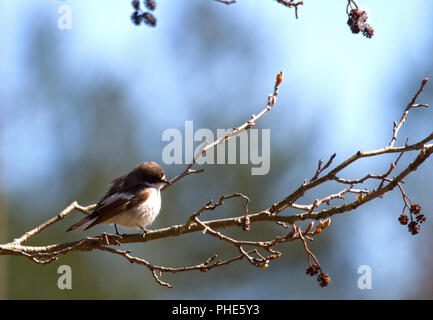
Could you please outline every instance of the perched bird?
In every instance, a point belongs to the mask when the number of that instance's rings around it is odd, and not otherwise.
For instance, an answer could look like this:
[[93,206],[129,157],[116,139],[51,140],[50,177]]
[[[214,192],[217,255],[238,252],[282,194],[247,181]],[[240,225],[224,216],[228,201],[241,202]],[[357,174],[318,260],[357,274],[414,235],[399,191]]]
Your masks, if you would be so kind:
[[140,228],[145,232],[148,225],[152,224],[160,211],[161,205],[161,194],[160,190],[164,184],[168,184],[162,169],[156,162],[142,162],[135,167],[131,172],[114,180],[110,183],[108,192],[100,199],[92,213],[69,227],[66,231],[70,231],[87,223],[85,230],[99,224],[114,224],[118,235],[117,224],[126,228]]

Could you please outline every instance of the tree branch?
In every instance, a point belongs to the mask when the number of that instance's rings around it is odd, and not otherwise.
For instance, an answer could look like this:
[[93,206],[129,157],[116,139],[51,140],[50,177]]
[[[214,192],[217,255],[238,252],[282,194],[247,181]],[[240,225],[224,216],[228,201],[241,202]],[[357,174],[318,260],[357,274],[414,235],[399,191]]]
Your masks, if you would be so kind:
[[[140,264],[149,270],[157,283],[166,287],[173,287],[161,279],[161,275],[166,272],[173,273],[191,271],[205,271],[232,263],[245,258],[251,265],[261,268],[267,268],[272,260],[280,257],[281,253],[274,248],[278,243],[301,241],[308,256],[309,267],[306,272],[309,276],[318,275],[317,280],[322,287],[330,283],[330,276],[323,272],[315,255],[308,249],[307,241],[313,241],[314,237],[330,226],[330,216],[351,211],[374,199],[382,197],[397,186],[400,190],[404,201],[403,214],[399,217],[400,224],[407,224],[409,219],[404,213],[407,207],[410,211],[409,232],[416,235],[419,231],[419,224],[425,221],[424,215],[420,214],[421,209],[418,204],[413,203],[402,187],[403,179],[418,168],[433,152],[433,136],[433,132],[420,141],[410,145],[406,141],[404,146],[394,147],[397,136],[411,109],[427,105],[415,103],[429,79],[424,79],[419,89],[405,109],[398,125],[394,125],[392,139],[388,146],[370,151],[359,151],[334,167],[328,173],[322,174],[335,162],[336,154],[332,155],[324,166],[321,159],[313,176],[284,198],[264,210],[250,214],[248,208],[251,201],[246,195],[236,192],[229,195],[222,195],[217,203],[211,200],[190,215],[184,224],[169,227],[156,230],[149,230],[143,239],[142,233],[118,235],[103,233],[95,237],[87,237],[77,241],[39,246],[24,245],[28,240],[62,219],[72,211],[77,210],[85,214],[93,209],[94,205],[83,207],[75,201],[54,217],[11,242],[0,245],[0,255],[10,255],[23,256],[38,264],[47,264],[58,259],[59,255],[75,251],[89,251],[98,250],[121,256],[130,262]],[[191,266],[171,267],[155,265],[146,260],[131,255],[131,251],[118,249],[111,247],[131,243],[142,243],[168,237],[176,237],[195,232],[201,232],[209,235],[217,240],[226,242],[237,248],[239,255],[218,261],[216,254],[204,261]],[[266,107],[256,115],[252,115],[250,120],[231,131],[225,136],[209,144],[205,144],[183,172],[171,180],[171,185],[190,174],[203,172],[203,169],[193,171],[192,167],[203,153],[249,129],[275,105],[279,87],[283,80],[281,71],[276,77],[273,94],[269,95]],[[341,171],[360,159],[378,156],[390,153],[398,154],[396,159],[385,172],[348,179],[337,176]],[[217,230],[233,227],[241,228],[246,231],[251,230],[251,226],[261,222],[279,223],[284,229],[284,234],[276,234],[273,239],[256,241],[234,239]],[[309,191],[331,180],[349,186],[334,194],[329,194],[308,204],[299,204],[295,203]],[[244,203],[243,213],[236,212],[226,218],[206,221],[201,219],[205,211],[212,211],[224,205],[225,200],[240,198]],[[417,156],[394,176],[389,177],[398,167],[400,159],[413,151],[418,151]],[[305,231],[294,224],[304,220],[319,220],[318,224],[314,230],[314,221],[310,223]],[[371,190],[361,185],[370,179],[380,180],[378,186]],[[335,205],[329,208],[321,209],[323,204],[330,206],[335,199],[344,199],[354,197],[341,205]],[[285,215],[279,214],[287,208],[302,212]],[[354,190],[354,184],[362,186]]]

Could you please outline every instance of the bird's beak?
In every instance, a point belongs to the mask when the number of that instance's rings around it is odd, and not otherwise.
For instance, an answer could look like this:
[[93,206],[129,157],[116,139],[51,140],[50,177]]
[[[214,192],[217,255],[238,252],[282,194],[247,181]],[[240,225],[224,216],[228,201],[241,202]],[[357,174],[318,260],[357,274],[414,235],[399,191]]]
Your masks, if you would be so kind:
[[163,183],[166,185],[170,185],[170,181],[165,178],[164,178],[161,180],[162,182]]

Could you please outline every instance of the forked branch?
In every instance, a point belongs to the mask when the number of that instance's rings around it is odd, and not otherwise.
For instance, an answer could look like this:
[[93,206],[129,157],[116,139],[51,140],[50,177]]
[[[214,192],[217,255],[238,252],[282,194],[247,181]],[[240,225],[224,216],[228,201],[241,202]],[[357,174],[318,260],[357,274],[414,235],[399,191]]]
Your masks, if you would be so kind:
[[[25,233],[14,241],[0,245],[0,255],[11,255],[22,256],[40,264],[46,264],[56,260],[60,255],[75,251],[89,251],[98,250],[121,256],[130,262],[140,264],[149,270],[157,283],[163,286],[173,287],[161,279],[162,273],[173,273],[191,271],[206,271],[245,259],[253,266],[266,269],[272,260],[281,257],[281,253],[275,248],[277,244],[296,241],[301,242],[307,254],[308,260],[307,274],[311,276],[317,275],[317,280],[321,286],[327,286],[330,282],[330,276],[323,271],[317,258],[308,247],[307,241],[313,241],[315,237],[330,226],[331,216],[351,211],[376,198],[381,198],[397,186],[402,195],[404,206],[398,222],[408,225],[409,232],[416,235],[427,218],[421,212],[421,206],[413,202],[402,187],[403,179],[418,168],[433,152],[433,131],[417,143],[409,144],[407,138],[403,146],[395,146],[399,131],[407,119],[410,110],[427,105],[415,103],[429,79],[423,79],[420,87],[404,111],[399,123],[394,125],[391,141],[386,147],[370,151],[358,151],[347,159],[332,167],[336,154],[331,155],[325,166],[323,160],[319,160],[317,168],[309,181],[305,180],[299,187],[282,199],[259,212],[249,213],[248,207],[251,201],[247,196],[238,192],[221,196],[217,202],[211,200],[190,215],[184,224],[148,231],[144,239],[141,233],[118,235],[103,233],[95,237],[88,237],[77,241],[41,246],[29,246],[24,244],[30,239],[65,217],[72,211],[77,210],[85,214],[92,210],[94,205],[83,207],[76,202],[72,203],[53,218]],[[132,256],[130,251],[112,247],[130,243],[146,242],[169,237],[175,237],[194,232],[199,232],[234,246],[239,251],[238,255],[220,260],[216,253],[192,266],[171,267],[155,265],[144,259]],[[171,186],[190,174],[203,172],[203,169],[192,170],[196,160],[205,152],[249,129],[275,105],[279,87],[283,80],[283,75],[280,71],[276,78],[273,93],[269,95],[265,108],[256,115],[252,115],[250,120],[232,130],[225,136],[209,144],[205,144],[184,171],[171,180]],[[340,172],[360,159],[378,156],[393,153],[397,156],[385,172],[373,173],[351,178],[341,178]],[[282,226],[282,234],[277,234],[271,239],[263,239],[259,241],[240,240],[228,236],[219,230],[231,227],[238,227],[245,231],[253,230],[252,226],[260,222],[272,222]],[[214,220],[206,220],[202,218],[207,212],[223,206],[225,200],[239,198],[244,204],[242,212],[235,212],[226,218]],[[345,185],[339,192],[326,195],[309,203],[298,203],[306,193],[327,182],[333,182]],[[417,154],[408,165],[399,168],[399,159],[417,150]],[[378,181],[377,188],[369,189],[363,185],[367,180]],[[312,220],[304,232],[296,223],[305,220]],[[334,205],[336,199],[344,200],[344,204]],[[410,219],[405,213],[405,209],[410,210]],[[289,209],[286,215],[281,214],[284,209]],[[319,220],[316,226],[314,220]]]

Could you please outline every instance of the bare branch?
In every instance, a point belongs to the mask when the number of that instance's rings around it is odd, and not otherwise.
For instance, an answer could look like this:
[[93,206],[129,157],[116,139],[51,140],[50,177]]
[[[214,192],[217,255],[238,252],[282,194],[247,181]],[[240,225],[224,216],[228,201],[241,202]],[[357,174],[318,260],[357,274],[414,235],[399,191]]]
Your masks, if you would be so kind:
[[183,172],[171,180],[170,179],[170,184],[165,185],[161,190],[163,191],[186,176],[195,173],[199,173],[204,172],[204,169],[196,170],[191,169],[196,162],[199,157],[207,151],[213,148],[222,143],[227,141],[254,126],[256,121],[260,119],[264,114],[271,110],[277,101],[276,97],[277,97],[280,84],[283,82],[283,71],[277,74],[274,86],[274,92],[268,96],[268,102],[265,108],[257,115],[252,115],[250,120],[246,122],[238,127],[233,129],[226,135],[209,144],[210,143],[205,143],[201,150],[197,152],[192,161]]
[[295,8],[295,16],[297,20],[298,18],[298,6],[305,4],[301,1],[294,2],[294,0],[275,0],[279,3],[287,7],[291,8]]
[[19,238],[15,239],[14,242],[21,244],[25,243],[29,238],[35,235],[36,235],[45,229],[58,221],[62,219],[69,213],[74,210],[78,210],[86,214],[90,211],[96,206],[92,205],[85,207],[78,205],[77,201],[75,201],[72,203],[63,210],[55,217],[49,220],[37,227],[29,231],[24,234]]
[[411,108],[416,108],[421,106],[428,107],[428,105],[424,104],[415,104],[416,101],[418,97],[423,90],[429,79],[425,77],[422,81],[419,89],[414,96],[407,106],[401,118],[399,123],[397,125],[394,121],[393,135],[391,140],[389,144],[390,149],[394,146],[399,131],[405,122],[408,114]]
[[[217,202],[210,200],[198,210],[192,213],[184,224],[156,230],[148,230],[144,239],[141,233],[118,235],[103,233],[95,237],[87,237],[78,241],[40,246],[23,245],[26,241],[60,220],[75,209],[87,215],[94,205],[83,207],[76,202],[72,203],[54,217],[24,234],[10,243],[0,244],[0,255],[12,255],[23,256],[38,264],[47,264],[58,259],[59,255],[75,251],[89,251],[98,250],[121,256],[130,262],[142,265],[149,270],[157,283],[168,288],[173,286],[160,278],[166,272],[206,271],[229,264],[244,258],[252,265],[261,268],[267,268],[272,260],[280,257],[281,253],[274,248],[277,244],[296,241],[302,241],[309,263],[307,274],[311,276],[316,275],[320,286],[327,286],[330,282],[330,276],[323,272],[315,255],[309,249],[306,243],[329,227],[331,221],[329,217],[351,211],[372,200],[383,196],[397,186],[402,194],[404,205],[402,213],[398,220],[402,224],[408,224],[409,233],[417,234],[426,217],[420,213],[421,207],[412,201],[402,187],[403,179],[418,168],[433,152],[433,136],[433,132],[416,143],[409,145],[407,139],[404,146],[394,147],[398,132],[404,123],[410,109],[426,105],[422,104],[415,105],[416,100],[428,80],[424,79],[420,88],[404,111],[399,124],[394,127],[393,136],[389,145],[380,149],[369,151],[359,151],[333,168],[327,173],[321,176],[324,170],[329,168],[337,155],[332,155],[323,167],[323,160],[319,161],[315,174],[283,199],[264,210],[249,214],[250,198],[238,192],[228,195],[222,195]],[[155,265],[146,260],[132,255],[130,250],[123,250],[112,247],[130,243],[141,243],[169,237],[175,237],[194,232],[201,232],[232,245],[239,251],[239,255],[222,260],[216,260],[216,254],[202,262],[191,266],[171,267]],[[173,184],[189,174],[201,172],[203,170],[192,170],[192,167],[204,152],[252,127],[258,119],[271,110],[276,101],[279,86],[282,81],[282,72],[276,78],[273,94],[269,95],[266,107],[257,115],[252,115],[251,120],[232,130],[224,137],[203,146],[186,170],[171,180]],[[369,174],[351,179],[344,179],[337,176],[344,169],[360,159],[378,156],[390,153],[399,154],[384,173]],[[256,241],[235,239],[217,230],[232,227],[241,228],[246,231],[250,230],[251,226],[260,222],[275,222],[284,227],[284,235],[275,235],[273,239]],[[309,191],[329,181],[335,181],[348,186],[336,193],[326,195],[309,204],[303,205],[295,203]],[[227,218],[212,220],[201,220],[205,211],[212,211],[224,205],[224,200],[239,198],[245,202],[242,212],[236,212]],[[413,151],[418,151],[417,156],[408,165],[398,169],[399,159]],[[361,185],[369,179],[380,180],[377,189],[369,190]],[[311,221],[304,233],[295,223],[304,220],[320,220],[314,230],[315,222]],[[285,216],[279,214],[287,207],[304,212]],[[335,199],[342,199],[345,203],[320,210],[322,204],[330,205]],[[404,214],[406,207],[410,212],[410,217]],[[354,190],[354,184],[361,186]]]
[[214,0],[214,1],[228,5],[236,3],[236,0]]

